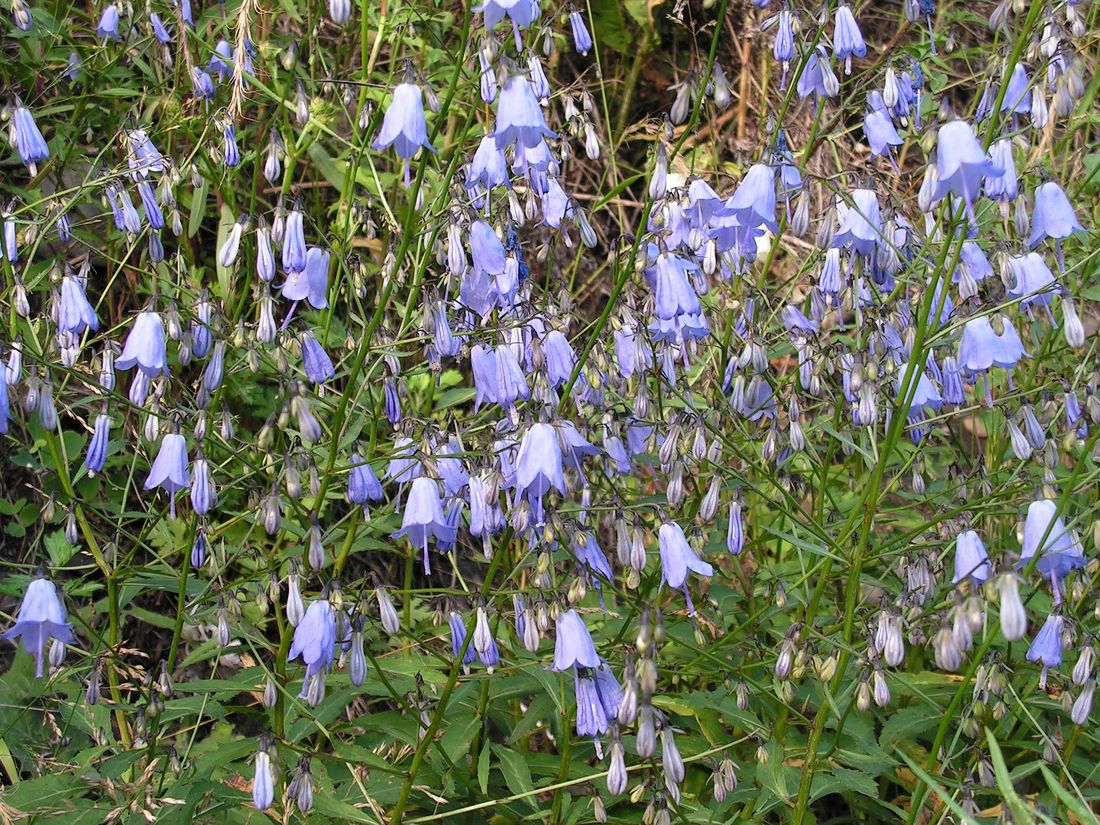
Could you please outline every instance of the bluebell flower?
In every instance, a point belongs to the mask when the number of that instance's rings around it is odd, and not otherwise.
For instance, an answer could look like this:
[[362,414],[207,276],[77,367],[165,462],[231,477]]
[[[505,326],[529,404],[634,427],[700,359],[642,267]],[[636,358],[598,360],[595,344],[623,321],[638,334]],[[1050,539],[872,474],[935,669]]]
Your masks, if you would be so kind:
[[[102,471],[106,458],[109,441],[111,420],[109,415],[101,414],[96,417],[92,436],[88,444],[85,461],[85,465],[91,477]],[[1,378],[0,383],[4,383]]]
[[1008,80],[1007,85],[1000,109],[1001,113],[1010,112],[1014,115],[1028,115],[1031,110],[1031,96],[1030,81],[1026,66],[1021,62],[1017,62],[1014,66],[1011,74]]
[[496,75],[493,69],[489,48],[479,48],[478,53],[480,68],[480,94],[484,103],[490,104],[495,101],[498,90]]
[[191,70],[192,76],[193,91],[196,97],[203,100],[208,101],[212,100],[215,95],[215,87],[213,79],[207,72],[197,66],[193,66]]
[[506,159],[493,134],[487,134],[482,139],[472,158],[465,177],[465,186],[476,206],[489,205],[485,196],[496,187],[508,185],[510,178]]
[[990,570],[989,557],[983,542],[975,530],[966,530],[958,534],[956,538],[955,567],[955,574],[952,581],[956,584],[966,579],[971,579],[982,584],[990,578]]
[[1018,194],[1018,178],[1011,138],[1003,138],[994,142],[990,149],[990,158],[995,168],[1001,173],[988,177],[985,182],[984,191],[987,197],[1007,204],[1015,200]]
[[215,77],[219,82],[223,82],[232,76],[233,70],[233,50],[228,41],[223,38],[216,43],[214,51],[206,67],[206,72]]
[[1034,207],[1031,220],[1032,231],[1027,243],[1033,248],[1048,237],[1058,241],[1085,231],[1077,219],[1074,210],[1062,188],[1054,181],[1048,181],[1035,188]]
[[302,333],[300,340],[303,364],[303,368],[308,379],[315,384],[322,384],[336,374],[331,360],[311,331],[307,330]]
[[[300,622],[295,627],[293,639],[287,655],[287,663],[299,658],[306,667],[306,672],[299,698],[318,699],[315,706],[323,695],[323,683],[334,659],[334,648],[337,640],[336,627],[336,611],[328,598],[324,596],[311,602]],[[313,679],[321,686],[321,690],[310,690]]]
[[575,47],[577,52],[586,55],[593,46],[593,41],[585,23],[583,15],[577,10],[570,11],[569,18]]
[[105,43],[108,40],[113,40],[117,42],[121,40],[119,33],[119,10],[116,4],[110,3],[103,11],[96,29],[97,37],[101,38]]
[[136,365],[141,372],[149,378],[168,374],[166,347],[163,323],[159,314],[153,311],[143,311],[136,318],[119,357],[115,361],[115,367],[120,370],[126,370]]
[[958,346],[958,361],[962,369],[972,374],[983,372],[993,367],[1011,368],[1023,357],[1027,354],[1016,330],[1007,318],[1000,316],[999,321],[1002,327],[1002,333],[996,333],[988,316],[980,316],[967,320]]
[[741,226],[753,228],[763,225],[773,232],[777,232],[776,211],[775,169],[768,164],[756,163],[749,168],[722,210],[723,215],[735,217]]
[[550,86],[538,56],[534,51],[528,49],[528,66],[531,79],[530,81],[531,89],[537,100],[543,104],[548,102],[551,92]]
[[[477,657],[477,653],[472,642],[466,645],[466,629],[462,617],[456,611],[449,611],[448,620],[451,636],[452,655],[457,659],[461,653],[463,669],[468,669],[468,665],[472,664]],[[462,651],[465,645],[465,652]]]
[[1061,517],[1057,515],[1058,508],[1056,502],[1048,499],[1042,499],[1030,503],[1024,525],[1022,551],[1018,569],[1026,567],[1034,557],[1038,556],[1035,566],[1045,578],[1050,579],[1056,595],[1056,602],[1060,600],[1059,582],[1072,571],[1085,565],[1082,546],[1077,535],[1067,529]]
[[351,5],[350,0],[329,0],[328,7],[330,17],[333,23],[338,26],[344,26],[350,18],[351,10]]
[[801,99],[812,96],[816,107],[821,97],[832,97],[839,93],[839,82],[832,69],[827,51],[823,46],[819,45],[807,57],[797,81],[796,91]]
[[963,120],[954,120],[941,126],[938,132],[936,162],[937,180],[932,202],[938,201],[948,194],[953,194],[963,200],[969,213],[973,216],[973,204],[981,193],[983,181],[990,177],[995,177],[1004,171],[997,168],[977,139],[970,124]]
[[1022,307],[1029,311],[1032,305],[1047,306],[1061,290],[1053,274],[1039,253],[1031,252],[1016,256],[1008,256],[1007,263],[1015,282],[1007,291],[1007,296],[1014,300],[1019,300]]
[[404,509],[401,528],[393,534],[393,538],[407,537],[412,546],[422,549],[425,574],[430,573],[430,563],[428,553],[428,542],[431,537],[438,543],[446,543],[455,541],[456,528],[448,522],[444,516],[437,481],[424,476],[418,476],[412,483]]
[[498,399],[497,386],[497,366],[495,350],[482,344],[476,344],[470,350],[471,369],[475,391],[474,410],[478,410],[483,402],[496,403]]
[[513,145],[520,147],[533,148],[542,143],[543,139],[557,137],[546,125],[543,112],[529,83],[525,77],[519,74],[513,74],[508,78],[500,92],[497,103],[496,128],[493,135],[498,147],[502,150]]
[[740,555],[744,547],[744,535],[742,509],[741,501],[734,499],[730,504],[726,544],[729,552],[734,555]]
[[74,84],[79,78],[83,64],[79,54],[75,51],[71,51],[68,57],[65,70],[63,74]]
[[884,243],[880,207],[876,193],[867,189],[856,189],[851,194],[852,205],[838,204],[838,210],[841,214],[840,225],[833,237],[833,245],[837,247],[848,247],[858,254],[869,257]]
[[190,562],[192,569],[198,570],[202,568],[207,559],[208,543],[205,530],[200,524],[196,531],[190,555]]
[[576,731],[578,736],[597,737],[607,733],[611,726],[617,719],[623,695],[621,687],[608,666],[602,663],[594,669],[580,668],[575,669],[575,695],[577,704]]
[[144,485],[146,491],[161,487],[168,493],[170,500],[170,516],[175,519],[175,492],[189,487],[190,481],[186,443],[184,436],[171,432],[163,437],[159,450]]
[[281,294],[286,298],[295,302],[305,300],[315,309],[327,308],[328,273],[330,264],[330,252],[318,247],[310,247],[307,252],[304,271],[289,273],[281,289]]
[[10,133],[10,140],[20,157],[21,162],[26,166],[32,176],[37,175],[37,164],[42,163],[50,157],[50,150],[29,109],[16,99],[11,116]]
[[[878,156],[884,156],[889,159],[895,171],[899,171],[893,155],[891,147],[903,145],[904,141],[898,133],[887,111],[883,108],[872,108],[865,114],[863,122],[864,135],[873,155]],[[879,95],[876,90],[870,94]]]
[[601,579],[611,583],[614,579],[614,575],[608,560],[591,532],[584,532],[583,541],[579,542],[575,540],[572,544],[573,554],[578,564],[587,574],[590,583],[599,588]]
[[672,589],[683,589],[688,607],[689,615],[694,615],[694,608],[686,584],[689,571],[708,577],[713,575],[713,566],[699,558],[689,544],[681,527],[673,522],[666,522],[659,528],[658,533],[662,574],[662,581]]
[[453,357],[459,355],[462,349],[463,336],[456,336],[452,330],[445,302],[440,301],[433,307],[429,308],[428,313],[432,318],[433,346],[440,357]]
[[386,111],[381,129],[372,146],[375,150],[384,150],[392,145],[404,164],[404,179],[406,187],[410,184],[410,173],[409,162],[422,147],[435,152],[428,136],[421,88],[416,84],[407,80],[395,86],[392,100]]
[[788,71],[791,63],[795,56],[794,39],[794,21],[793,14],[790,9],[784,8],[778,13],[775,24],[776,30],[772,50],[775,60],[781,64],[782,71],[780,89],[785,91]]
[[150,13],[150,23],[156,40],[162,45],[168,45],[171,41],[171,33],[161,20],[160,16],[156,12]]
[[144,179],[138,181],[137,188],[144,212],[150,228],[156,231],[164,228],[165,224],[163,214],[157,201],[152,183]]
[[235,129],[232,123],[227,120],[222,124],[223,142],[224,151],[223,156],[224,163],[226,167],[231,168],[236,167],[240,161],[240,154],[236,139]]
[[572,374],[576,361],[576,356],[568,340],[563,333],[558,330],[550,330],[541,341],[542,354],[545,361],[546,375],[551,387],[555,388],[559,387],[567,381]]
[[270,808],[274,800],[274,776],[270,757],[266,750],[261,747],[255,758],[255,771],[252,786],[252,796],[253,804],[257,810],[263,811]]
[[43,676],[43,653],[51,637],[61,644],[70,644],[76,641],[67,618],[67,613],[53,582],[45,577],[37,577],[30,582],[23,596],[14,626],[2,634],[2,638],[9,641],[21,640],[25,651],[36,658],[36,677]]
[[529,399],[530,391],[524,374],[519,364],[511,344],[504,343],[496,348],[495,361],[497,370],[495,392],[495,400],[506,409],[512,409],[517,399]]
[[962,377],[957,361],[954,356],[949,355],[944,358],[943,365],[942,396],[945,403],[958,406],[965,403],[965,395]]
[[1046,690],[1047,671],[1051,668],[1057,668],[1061,665],[1063,656],[1063,643],[1064,619],[1059,613],[1053,613],[1047,617],[1043,626],[1035,636],[1026,654],[1027,661],[1041,664],[1040,689]]
[[379,501],[385,496],[380,482],[370,464],[361,458],[359,454],[353,452],[350,457],[350,463],[347,495],[349,502],[366,507],[368,501]]
[[0,434],[7,434],[9,429],[9,422],[11,418],[10,407],[10,403],[8,391],[8,382],[3,374],[6,371],[0,367]]
[[545,423],[536,423],[529,428],[522,441],[516,460],[516,478],[515,482],[517,495],[525,497],[534,510],[536,526],[544,523],[543,497],[552,488],[563,494],[565,490],[561,449],[557,433],[552,425]]
[[500,662],[500,655],[489,625],[487,614],[484,608],[479,606],[476,610],[475,628],[471,647],[475,650],[480,661],[486,667],[488,672],[492,673],[495,667]]
[[845,74],[851,74],[851,64],[852,56],[861,57],[866,56],[867,48],[858,24],[849,6],[843,2],[837,5],[834,20],[833,49],[837,59],[845,61]]
[[[910,418],[922,418],[924,409],[938,410],[942,406],[943,400],[939,391],[923,370],[918,370],[909,406],[908,413]],[[895,381],[898,403],[902,401],[900,394],[903,387],[904,378],[909,367],[908,363],[902,362],[896,367],[895,376]]]
[[68,244],[73,240],[71,221],[67,213],[63,213],[58,216],[56,227],[58,239],[61,243]]
[[86,330],[96,331],[99,327],[99,321],[94,309],[88,301],[80,277],[66,271],[61,280],[60,298],[57,305],[56,323],[59,330],[79,337]]
[[307,262],[307,246],[304,231],[304,217],[299,203],[297,201],[286,217],[282,245],[282,265],[285,272],[289,274],[299,273],[305,270]]
[[192,505],[196,515],[205,515],[217,504],[217,496],[216,487],[208,460],[200,454],[195,460],[192,474],[190,494]]
[[556,622],[556,634],[554,656],[552,670],[563,672],[573,667],[593,669],[599,667],[602,661],[597,653],[590,634],[582,619],[573,609],[560,612]]
[[522,42],[519,31],[532,25],[540,17],[540,9],[539,0],[487,0],[481,6],[475,7],[474,12],[483,12],[486,29],[492,30],[507,16],[512,21],[515,45],[517,51],[522,51]]

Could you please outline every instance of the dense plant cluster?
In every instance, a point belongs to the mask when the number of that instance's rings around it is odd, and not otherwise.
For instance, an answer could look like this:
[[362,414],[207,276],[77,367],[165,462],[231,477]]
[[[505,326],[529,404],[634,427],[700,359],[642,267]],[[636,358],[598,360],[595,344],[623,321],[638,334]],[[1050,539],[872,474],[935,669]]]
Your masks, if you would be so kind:
[[549,0],[364,4],[126,3],[11,2],[0,66],[9,139],[3,160],[0,418],[8,640],[21,647],[1,681],[0,756],[6,810],[75,822],[547,822],[1090,821],[1100,743],[1091,724],[1100,615],[1097,300],[1096,6],[1067,0],[988,4],[715,2],[550,4]]

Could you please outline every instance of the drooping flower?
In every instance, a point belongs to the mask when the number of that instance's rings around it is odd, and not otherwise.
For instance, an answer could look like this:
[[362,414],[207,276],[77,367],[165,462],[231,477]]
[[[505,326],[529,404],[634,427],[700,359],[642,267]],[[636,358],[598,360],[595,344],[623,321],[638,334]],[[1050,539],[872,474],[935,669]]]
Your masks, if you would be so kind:
[[359,454],[353,452],[350,457],[347,497],[351,503],[366,507],[368,501],[379,501],[385,496],[380,482],[370,464],[361,458]]
[[451,642],[452,654],[456,659],[462,654],[462,663],[464,670],[468,670],[468,665],[472,664],[478,655],[471,640],[470,644],[466,644],[466,628],[461,615],[455,611],[450,611],[448,615],[448,622],[451,633]]
[[145,491],[161,487],[170,495],[170,516],[175,518],[175,492],[188,487],[190,483],[190,476],[185,437],[177,433],[168,433],[163,438],[159,450],[144,485]]
[[593,41],[585,23],[583,15],[578,10],[574,10],[569,13],[569,18],[576,51],[586,55],[593,45]]
[[832,97],[839,93],[839,82],[832,69],[829,56],[824,46],[818,44],[810,54],[803,65],[802,71],[797,80],[796,90],[800,98],[813,97],[815,108],[821,97]]
[[[892,147],[901,145],[905,142],[900,136],[884,104],[879,107],[874,106],[865,114],[863,122],[864,135],[873,155],[887,157],[897,172],[897,165],[893,156]],[[875,96],[881,101],[880,93],[874,90],[868,97]]]
[[1076,534],[1067,529],[1061,517],[1057,515],[1058,509],[1056,502],[1047,499],[1030,502],[1025,520],[1022,551],[1018,568],[1025,568],[1036,555],[1035,565],[1042,575],[1050,580],[1055,589],[1056,601],[1060,601],[1060,581],[1072,571],[1085,565],[1082,546]]
[[383,150],[392,146],[403,161],[404,167],[404,181],[407,188],[411,181],[409,161],[416,155],[421,147],[436,152],[428,137],[423,101],[423,92],[410,78],[395,87],[392,100],[386,111],[381,129],[372,146],[375,150]]
[[575,678],[575,694],[577,705],[576,732],[578,736],[597,737],[607,733],[611,726],[617,718],[623,695],[622,689],[608,665],[602,663],[593,669],[576,668],[574,672]]
[[992,161],[975,136],[971,125],[963,120],[954,120],[941,126],[937,138],[936,170],[937,180],[933,196],[933,203],[951,193],[963,200],[969,213],[973,215],[973,205],[981,192],[983,181],[1004,173]]
[[575,610],[570,609],[560,613],[557,619],[554,658],[552,670],[563,672],[572,667],[595,669],[602,663],[596,650],[589,632],[583,620]]
[[565,490],[561,447],[554,427],[546,423],[536,423],[529,428],[522,441],[516,460],[516,478],[515,483],[517,495],[525,496],[534,509],[536,526],[543,524],[543,497],[552,488],[563,494]]
[[255,771],[252,789],[252,797],[254,806],[261,811],[267,810],[274,802],[274,775],[270,755],[262,746],[255,756]]
[[513,74],[508,78],[500,92],[497,103],[496,126],[493,136],[499,149],[503,150],[512,145],[532,149],[541,144],[544,138],[552,138],[557,136],[546,125],[542,110],[528,80],[522,74]]
[[1007,258],[1008,267],[1014,278],[1014,283],[1007,291],[1007,296],[1014,300],[1019,300],[1022,307],[1029,310],[1032,305],[1047,306],[1060,291],[1057,281],[1039,253],[1032,252]]
[[168,373],[164,327],[159,313],[147,310],[140,313],[136,318],[119,357],[115,361],[115,367],[120,370],[126,370],[136,365],[141,372],[149,378]]
[[958,534],[956,538],[955,569],[953,583],[957,584],[966,579],[971,579],[979,583],[983,583],[989,579],[990,575],[989,557],[983,542],[977,532],[973,530],[967,530]]
[[303,368],[308,379],[315,384],[322,384],[336,374],[331,360],[321,345],[311,331],[305,329],[300,339],[303,364]]
[[71,626],[67,620],[67,613],[52,581],[44,577],[37,577],[31,581],[25,592],[13,627],[2,634],[2,638],[9,641],[20,639],[26,652],[36,658],[36,677],[43,676],[43,652],[51,638],[64,645],[75,641]]
[[406,502],[401,528],[393,534],[393,538],[407,537],[413,546],[422,549],[425,574],[430,573],[430,563],[428,553],[428,540],[433,537],[437,543],[454,543],[457,530],[444,516],[437,482],[425,476],[420,476],[413,480]]
[[62,277],[56,322],[59,330],[79,337],[86,330],[96,331],[100,325],[94,309],[87,300],[81,280],[74,274],[68,272]]
[[833,237],[833,246],[844,248],[848,247],[860,255],[871,256],[879,246],[886,245],[882,229],[881,213],[877,195],[874,191],[866,189],[856,189],[851,192],[852,204],[838,203],[838,210],[841,214],[840,225]]
[[11,115],[10,140],[20,157],[21,162],[27,167],[32,176],[37,175],[37,164],[42,163],[50,157],[50,150],[29,109],[16,99]]
[[108,40],[113,40],[117,42],[121,40],[119,33],[119,10],[117,4],[111,3],[104,9],[102,13],[96,29],[97,37],[101,38],[105,43]]
[[295,302],[305,300],[315,309],[323,309],[327,307],[328,274],[330,262],[330,251],[318,247],[310,247],[307,252],[303,271],[288,273],[287,278],[281,288],[281,292],[284,297]]
[[1002,327],[1002,332],[997,334],[988,316],[979,316],[966,321],[958,349],[958,361],[962,369],[972,374],[983,372],[994,366],[1005,368],[1011,368],[1023,357],[1027,355],[1019,336],[1009,320],[1002,315],[998,320]]
[[1077,233],[1081,233],[1085,231],[1077,219],[1074,210],[1062,188],[1055,182],[1049,181],[1040,185],[1035,191],[1034,206],[1031,222],[1032,229],[1028,242],[1032,249],[1048,237],[1056,241],[1060,270],[1065,270],[1060,241]]
[[217,491],[210,465],[208,460],[200,454],[194,463],[191,484],[191,498],[193,509],[197,515],[206,515],[217,503]]
[[834,19],[833,49],[837,59],[845,61],[845,74],[851,74],[851,61],[853,56],[862,58],[866,56],[867,48],[858,24],[850,8],[846,3],[842,2],[837,7]]
[[[287,655],[288,663],[298,658],[307,668],[299,698],[310,699],[314,707],[324,695],[324,680],[334,660],[334,647],[336,643],[336,611],[327,597],[322,597],[311,602],[304,615],[295,628],[293,639]],[[312,680],[317,680],[319,689],[310,690]]]
[[481,6],[475,7],[474,12],[483,12],[485,25],[488,30],[495,28],[506,16],[512,21],[515,43],[517,51],[522,51],[522,42],[519,30],[529,28],[540,16],[540,5],[539,0],[487,0]]
[[304,231],[304,217],[299,203],[296,202],[286,217],[282,244],[282,266],[288,277],[294,274],[303,272],[307,265],[307,247]]
[[713,567],[708,563],[700,559],[688,542],[682,528],[674,522],[665,522],[659,529],[658,533],[663,582],[673,589],[683,589],[689,610],[689,615],[694,615],[694,608],[686,584],[689,571],[708,577],[714,574]]
[[1063,645],[1062,638],[1064,627],[1064,618],[1058,613],[1053,613],[1047,617],[1043,626],[1033,640],[1026,654],[1027,661],[1041,664],[1041,672],[1039,686],[1042,691],[1046,689],[1047,672],[1051,668],[1056,668],[1061,665],[1063,656]]
[[[92,436],[88,444],[85,461],[85,465],[90,475],[94,476],[97,473],[102,471],[106,458],[109,439],[111,420],[109,415],[101,414],[96,417]],[[0,378],[0,384],[5,383]]]

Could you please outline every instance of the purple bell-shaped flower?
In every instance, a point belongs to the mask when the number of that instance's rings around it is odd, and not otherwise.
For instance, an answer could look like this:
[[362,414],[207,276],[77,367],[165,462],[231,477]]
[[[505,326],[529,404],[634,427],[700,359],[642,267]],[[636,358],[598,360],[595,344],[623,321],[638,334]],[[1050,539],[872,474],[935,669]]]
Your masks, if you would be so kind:
[[658,533],[662,574],[662,581],[673,589],[683,589],[688,607],[689,615],[694,615],[694,607],[686,586],[686,582],[689,571],[708,577],[713,575],[713,566],[699,558],[689,544],[681,527],[673,522],[665,522],[659,529]]
[[159,450],[144,485],[145,491],[161,487],[170,495],[170,516],[175,519],[175,493],[190,486],[190,476],[185,437],[177,433],[169,433],[163,437]]
[[409,161],[416,155],[421,147],[436,152],[428,137],[423,101],[423,93],[419,86],[411,80],[411,76],[395,87],[391,102],[386,111],[381,129],[372,145],[373,149],[382,150],[392,146],[404,163],[404,180],[406,187],[410,184],[410,172]]
[[32,579],[26,590],[16,617],[16,624],[1,636],[8,641],[21,640],[25,651],[36,658],[36,677],[43,676],[43,653],[50,638],[55,639],[57,643],[68,644],[75,641],[71,626],[67,620],[67,613],[58,595],[54,582],[44,577]]

